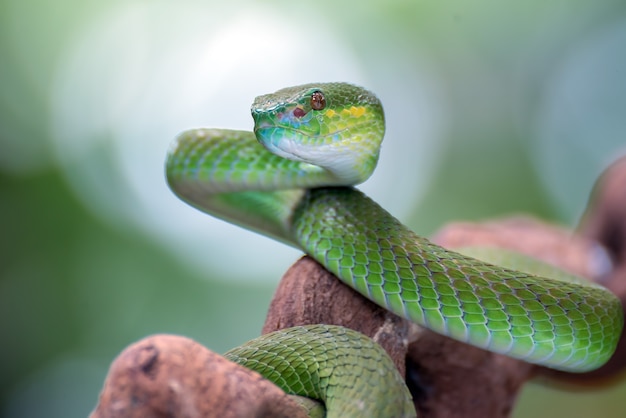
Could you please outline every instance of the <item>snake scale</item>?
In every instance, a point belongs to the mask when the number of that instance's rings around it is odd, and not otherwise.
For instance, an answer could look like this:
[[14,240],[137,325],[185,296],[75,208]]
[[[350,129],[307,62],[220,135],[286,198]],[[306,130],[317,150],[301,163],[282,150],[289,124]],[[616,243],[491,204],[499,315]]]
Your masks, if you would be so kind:
[[[432,331],[481,348],[556,369],[575,372],[593,370],[606,362],[614,351],[622,329],[623,315],[620,301],[602,286],[576,280],[545,278],[495,265],[444,249],[417,235],[353,186],[366,180],[375,168],[385,128],[383,107],[376,96],[363,88],[345,83],[319,83],[287,88],[256,98],[251,108],[255,132],[220,129],[195,129],[180,133],[168,153],[166,165],[167,181],[176,195],[197,209],[263,234],[303,250],[349,286],[386,309]],[[359,333],[338,327],[321,325],[283,330],[265,335],[229,352],[226,356],[263,374],[289,393],[320,399],[326,404],[327,416],[415,416],[411,398],[387,355]]]

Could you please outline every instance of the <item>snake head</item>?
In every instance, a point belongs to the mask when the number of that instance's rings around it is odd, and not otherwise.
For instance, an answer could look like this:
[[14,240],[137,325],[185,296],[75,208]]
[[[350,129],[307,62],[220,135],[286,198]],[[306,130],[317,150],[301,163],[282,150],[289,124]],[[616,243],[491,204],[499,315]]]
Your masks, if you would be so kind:
[[286,88],[271,94],[263,95],[256,98],[251,109],[255,123],[254,132],[260,143],[273,153],[287,159],[304,162],[324,168],[336,177],[338,183],[349,184],[356,184],[364,181],[372,174],[378,160],[380,146],[384,133],[384,115],[381,103],[374,94],[360,87],[345,83],[319,83]]

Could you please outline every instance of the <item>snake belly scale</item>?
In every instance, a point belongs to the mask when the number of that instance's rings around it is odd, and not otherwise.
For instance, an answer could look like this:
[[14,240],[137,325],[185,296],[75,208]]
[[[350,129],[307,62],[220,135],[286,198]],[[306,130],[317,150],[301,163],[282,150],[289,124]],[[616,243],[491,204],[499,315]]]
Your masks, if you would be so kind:
[[[366,180],[375,168],[384,132],[384,114],[379,100],[369,91],[347,83],[319,83],[288,88],[256,98],[252,106],[255,132],[209,129],[193,129],[180,134],[169,151],[166,166],[167,181],[176,195],[198,209],[302,249],[340,279],[366,297],[398,315],[436,332],[475,346],[552,368],[575,372],[592,370],[604,364],[614,351],[622,329],[623,313],[619,300],[602,286],[576,280],[549,279],[488,263],[446,250],[415,234],[372,200],[352,186]],[[325,357],[323,345],[317,343],[315,350]],[[359,385],[356,378],[349,385]]]

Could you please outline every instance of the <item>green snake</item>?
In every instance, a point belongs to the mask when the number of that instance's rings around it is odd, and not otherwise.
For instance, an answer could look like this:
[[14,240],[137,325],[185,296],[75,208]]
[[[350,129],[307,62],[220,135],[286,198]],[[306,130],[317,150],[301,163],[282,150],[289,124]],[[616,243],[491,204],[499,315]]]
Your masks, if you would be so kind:
[[[256,98],[251,108],[255,132],[217,129],[195,129],[180,133],[169,152],[166,164],[167,179],[176,196],[200,210],[299,248],[352,288],[379,305],[423,327],[471,345],[533,363],[565,371],[582,372],[598,368],[608,360],[615,349],[623,324],[623,312],[619,300],[603,287],[587,282],[549,279],[491,264],[442,248],[415,234],[363,193],[351,186],[366,181],[376,166],[385,128],[383,107],[377,97],[366,89],[346,83],[322,83],[290,87]],[[339,359],[348,358],[351,372],[360,350],[351,351],[345,346],[331,348],[343,352],[329,367],[327,346],[315,341],[333,341],[327,334],[341,334],[341,338],[362,341],[360,334],[328,327],[309,331],[300,327],[263,336],[232,357],[258,371],[290,393],[319,398],[326,403],[328,416],[375,416],[415,416],[407,390],[397,389],[407,399],[391,412],[384,400],[365,405],[373,397],[371,376],[360,378],[343,371]],[[289,339],[291,333],[313,336],[298,371],[317,370],[313,377],[307,377],[316,388],[304,390],[301,378],[287,380],[276,376],[276,352],[271,356],[274,339],[278,351],[300,344]],[[363,390],[346,396],[342,386]],[[364,369],[380,360],[366,357]],[[385,387],[394,384],[376,381],[375,387]]]

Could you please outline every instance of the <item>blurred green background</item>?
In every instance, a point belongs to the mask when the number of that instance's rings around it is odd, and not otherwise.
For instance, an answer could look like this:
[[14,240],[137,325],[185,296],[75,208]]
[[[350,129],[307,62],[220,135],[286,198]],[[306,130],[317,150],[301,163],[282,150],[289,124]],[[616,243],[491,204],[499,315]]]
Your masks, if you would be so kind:
[[[388,131],[378,171],[362,188],[418,232],[428,235],[450,220],[476,220],[522,212],[575,227],[595,178],[610,161],[626,151],[626,4],[623,0],[501,1],[492,0],[278,1],[153,1],[0,0],[0,351],[0,415],[4,417],[84,417],[93,409],[110,361],[127,345],[151,333],[186,334],[219,352],[258,335],[276,282],[300,253],[202,215],[178,201],[166,187],[162,168],[168,145],[178,132],[198,125],[250,129],[249,106],[254,96],[289,85],[313,81],[345,80],[365,85],[380,95],[386,110]],[[624,417],[626,383],[588,392],[564,392],[533,382],[524,389],[514,416]]]

